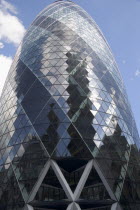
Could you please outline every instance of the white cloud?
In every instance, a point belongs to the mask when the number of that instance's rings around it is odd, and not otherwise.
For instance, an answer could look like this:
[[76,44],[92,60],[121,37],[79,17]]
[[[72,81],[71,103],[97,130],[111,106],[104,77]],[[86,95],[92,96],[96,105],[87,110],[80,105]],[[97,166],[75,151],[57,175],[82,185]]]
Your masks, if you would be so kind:
[[[12,44],[18,45],[22,39],[24,35],[25,31],[25,29],[22,23],[18,18],[19,17],[15,16],[17,13],[17,11],[15,7],[11,4],[4,0],[0,0],[0,41],[4,41],[10,43],[14,43]],[[12,13],[14,14],[11,14]]]
[[6,78],[9,70],[12,63],[12,58],[10,57],[5,56],[1,54],[0,55],[0,94],[1,96],[2,89]]
[[[12,4],[5,0],[0,0],[0,48],[3,48],[4,46],[4,42],[11,43],[15,45],[16,46],[20,43],[24,35],[25,31],[25,29],[22,23],[17,16],[18,13],[17,10]],[[0,94],[1,96],[2,89],[6,78],[9,70],[12,63],[12,59],[10,56],[8,57],[2,54],[0,54]]]
[[4,0],[0,0],[0,9],[3,11],[8,11],[8,10],[14,14],[17,14],[18,13],[16,8],[11,4]]
[[4,48],[4,45],[1,41],[0,44],[0,49]]
[[140,76],[140,70],[138,68],[135,73],[135,76]]
[[125,64],[126,64],[126,60],[122,60],[122,63]]

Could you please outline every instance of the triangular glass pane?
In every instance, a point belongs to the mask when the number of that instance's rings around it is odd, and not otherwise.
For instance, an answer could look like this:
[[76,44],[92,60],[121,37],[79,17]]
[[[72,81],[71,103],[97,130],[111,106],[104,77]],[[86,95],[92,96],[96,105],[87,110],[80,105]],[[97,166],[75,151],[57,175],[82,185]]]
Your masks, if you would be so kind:
[[[68,204],[67,196],[66,195],[56,175],[51,167],[50,168],[47,173],[36,195],[34,199],[30,204],[31,205],[36,209],[66,209],[66,207]],[[62,207],[66,206],[65,207],[65,208]]]
[[[98,174],[94,168],[95,167],[93,167],[89,175],[84,187],[80,196],[80,206],[84,206],[86,207],[86,201],[90,200],[90,204],[92,204],[88,207],[95,207],[96,210],[96,204],[99,208],[102,207],[102,203],[105,207],[106,205],[110,205],[112,204],[112,200],[111,200],[109,195],[103,183]],[[86,209],[87,208],[82,208],[82,209]]]
[[84,171],[85,167],[87,163],[87,160],[75,158],[71,158],[72,157],[68,158],[62,159],[57,160],[57,164],[58,164],[62,172],[70,187],[73,192],[74,192],[77,186]]

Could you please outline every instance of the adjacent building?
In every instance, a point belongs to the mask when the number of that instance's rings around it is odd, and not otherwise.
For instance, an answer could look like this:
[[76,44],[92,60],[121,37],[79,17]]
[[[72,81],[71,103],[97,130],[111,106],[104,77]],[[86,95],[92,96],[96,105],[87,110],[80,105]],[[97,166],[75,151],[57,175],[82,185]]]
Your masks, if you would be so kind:
[[40,210],[44,209],[49,210],[126,210],[140,210],[140,141],[123,82],[114,58],[108,45],[102,33],[92,18],[81,8],[73,2],[63,0],[54,2],[42,11],[36,18],[29,28],[16,54],[5,84],[0,101],[0,209],[5,210]]

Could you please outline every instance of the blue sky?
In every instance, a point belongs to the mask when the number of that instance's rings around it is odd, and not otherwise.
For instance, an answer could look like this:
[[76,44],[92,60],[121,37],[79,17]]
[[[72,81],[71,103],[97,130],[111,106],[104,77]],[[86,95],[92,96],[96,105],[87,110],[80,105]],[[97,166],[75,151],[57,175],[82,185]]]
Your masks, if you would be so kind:
[[[128,95],[129,99],[136,121],[139,132],[140,134],[140,0],[73,0],[73,2],[77,3],[89,13],[93,18],[99,26],[108,42],[111,48],[118,65],[124,81]],[[25,31],[29,26],[39,12],[45,7],[55,1],[51,0],[0,0],[0,70],[1,74],[0,79],[0,91],[1,93],[2,86],[8,70],[20,41],[22,38]]]

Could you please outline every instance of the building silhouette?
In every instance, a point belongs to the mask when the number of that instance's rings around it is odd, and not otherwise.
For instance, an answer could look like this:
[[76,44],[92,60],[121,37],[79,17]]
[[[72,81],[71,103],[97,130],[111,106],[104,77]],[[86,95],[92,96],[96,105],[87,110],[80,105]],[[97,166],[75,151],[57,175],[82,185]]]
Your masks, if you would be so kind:
[[16,54],[5,84],[0,101],[0,209],[5,210],[40,210],[44,209],[49,210],[77,210],[81,209],[86,210],[140,210],[140,153],[139,155],[140,142],[134,119],[127,97],[123,82],[113,56],[107,43],[100,30],[94,21],[82,8],[70,1],[62,1],[54,2],[42,11],[36,18],[29,28]]

